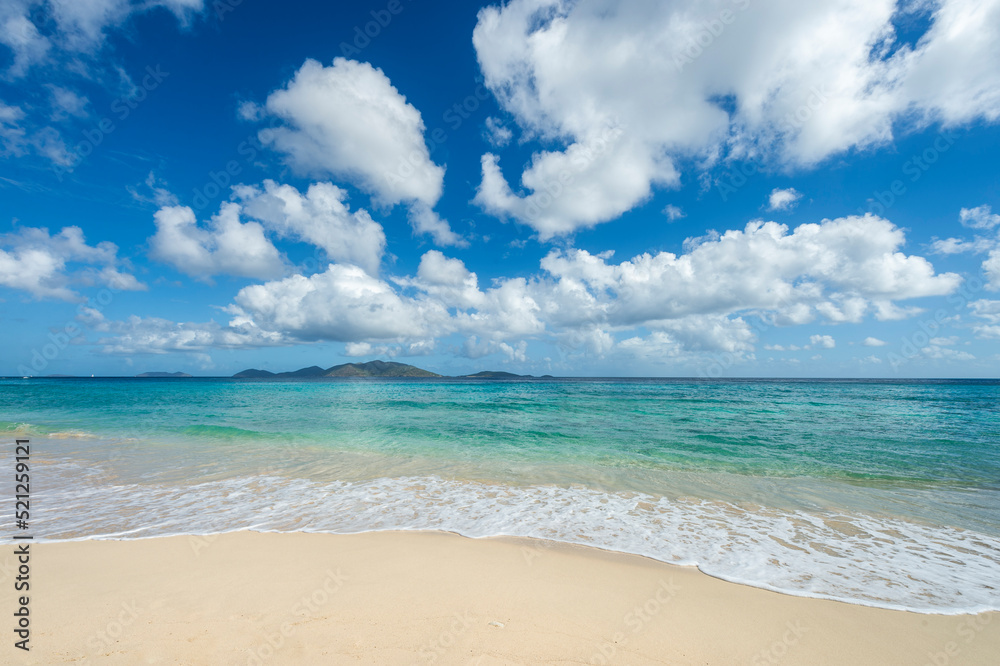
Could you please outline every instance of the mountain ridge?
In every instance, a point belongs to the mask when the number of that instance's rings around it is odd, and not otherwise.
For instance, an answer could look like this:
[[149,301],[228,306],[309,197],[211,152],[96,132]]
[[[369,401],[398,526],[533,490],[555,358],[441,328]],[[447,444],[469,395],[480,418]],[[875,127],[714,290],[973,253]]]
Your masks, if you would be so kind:
[[[441,378],[445,376],[408,364],[390,361],[374,360],[362,363],[347,363],[336,365],[326,369],[315,365],[293,371],[279,372],[250,368],[234,374],[232,378],[249,379],[290,378],[343,378],[348,377],[389,378]],[[531,375],[518,375],[513,373],[497,371],[482,371],[474,374],[451,377],[457,379],[514,379],[535,378]],[[551,378],[547,374],[544,378]]]
[[165,372],[156,371],[152,372],[146,372],[134,376],[137,378],[192,378],[192,375],[181,372]]
[[364,363],[348,363],[336,365],[325,369],[319,366],[311,366],[293,371],[274,373],[269,371],[252,368],[234,374],[232,378],[309,378],[362,377],[441,377],[441,375],[407,364],[374,360]]

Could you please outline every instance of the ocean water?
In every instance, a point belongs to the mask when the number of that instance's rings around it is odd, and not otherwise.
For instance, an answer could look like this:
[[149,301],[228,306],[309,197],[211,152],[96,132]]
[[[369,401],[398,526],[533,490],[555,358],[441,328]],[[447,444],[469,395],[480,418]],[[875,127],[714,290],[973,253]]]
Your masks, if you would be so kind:
[[[31,532],[37,540],[128,539],[181,534],[202,535],[243,529],[345,533],[375,530],[439,529],[476,537],[507,535],[537,537],[594,546],[697,567],[711,576],[786,593],[925,612],[954,613],[1000,610],[1000,381],[596,380],[483,381],[445,380],[262,381],[218,379],[0,379],[0,423],[10,474],[0,471],[4,495],[13,498],[13,439],[29,437],[32,445]],[[13,531],[13,500],[0,503],[0,522]]]

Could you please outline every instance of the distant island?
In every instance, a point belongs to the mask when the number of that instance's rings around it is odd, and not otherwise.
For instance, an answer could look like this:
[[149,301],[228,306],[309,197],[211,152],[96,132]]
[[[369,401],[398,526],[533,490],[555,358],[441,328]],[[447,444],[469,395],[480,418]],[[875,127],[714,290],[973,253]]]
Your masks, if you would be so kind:
[[[319,366],[311,366],[297,370],[277,373],[258,369],[249,369],[236,373],[231,377],[244,379],[293,378],[345,378],[356,377],[379,378],[442,378],[442,375],[408,364],[375,360],[370,362],[341,364],[325,369]],[[483,379],[518,379],[535,378],[530,375],[519,375],[507,372],[483,371],[477,373],[452,378]],[[541,378],[552,378],[549,374]]]
[[350,363],[338,365],[325,369],[318,366],[312,366],[294,371],[275,373],[266,370],[250,369],[234,374],[233,378],[313,378],[336,377],[440,377],[441,375],[407,364],[376,360],[365,363]]
[[483,371],[473,374],[460,376],[463,378],[480,379],[510,379],[529,378],[533,376],[529,375],[522,375],[501,371]]
[[[489,380],[553,379],[552,375],[547,374],[540,377],[518,374],[502,371],[482,371],[467,375],[449,376],[443,375],[408,364],[381,360],[374,360],[362,363],[347,363],[325,368],[318,366],[312,366],[292,371],[276,372],[253,368],[247,369],[230,376],[237,379],[312,379],[335,378],[427,378]],[[153,371],[134,375],[134,378],[148,379],[153,378],[159,379],[168,378],[176,379],[195,378],[190,373]],[[83,378],[75,375],[53,374],[36,378],[45,379]]]
[[136,375],[137,378],[191,378],[193,375],[181,372],[167,373],[169,372],[147,372]]

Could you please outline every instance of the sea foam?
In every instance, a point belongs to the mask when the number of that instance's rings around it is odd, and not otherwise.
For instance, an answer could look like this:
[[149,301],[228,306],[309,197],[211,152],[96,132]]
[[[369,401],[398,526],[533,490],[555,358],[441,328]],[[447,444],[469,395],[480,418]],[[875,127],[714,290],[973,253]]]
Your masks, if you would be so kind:
[[789,594],[829,599],[886,608],[946,614],[1000,610],[1000,539],[971,531],[857,513],[779,510],[751,504],[688,498],[667,498],[644,493],[603,491],[579,486],[534,485],[526,486],[444,479],[435,476],[323,482],[273,475],[251,475],[189,485],[157,483],[141,484],[87,483],[87,471],[65,462],[46,474],[75,479],[73,484],[35,494],[33,527],[47,541],[142,538],[168,535],[207,534],[241,530],[346,533],[386,530],[445,530],[471,537],[512,536],[542,538],[641,555],[669,563],[694,566],[714,577]]

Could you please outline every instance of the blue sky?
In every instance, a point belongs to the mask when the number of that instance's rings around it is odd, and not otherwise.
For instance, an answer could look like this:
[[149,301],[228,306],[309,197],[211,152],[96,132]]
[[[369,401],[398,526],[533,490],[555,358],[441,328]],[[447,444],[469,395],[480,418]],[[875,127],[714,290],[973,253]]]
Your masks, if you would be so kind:
[[996,377],[1000,372],[1000,14],[1000,1],[675,2],[526,0],[484,5],[398,0],[354,3],[82,0],[76,3],[12,0],[0,14],[0,374],[132,375],[153,370],[224,376],[249,367],[283,370],[381,358],[406,362],[450,375],[492,368],[539,375],[703,376]]

